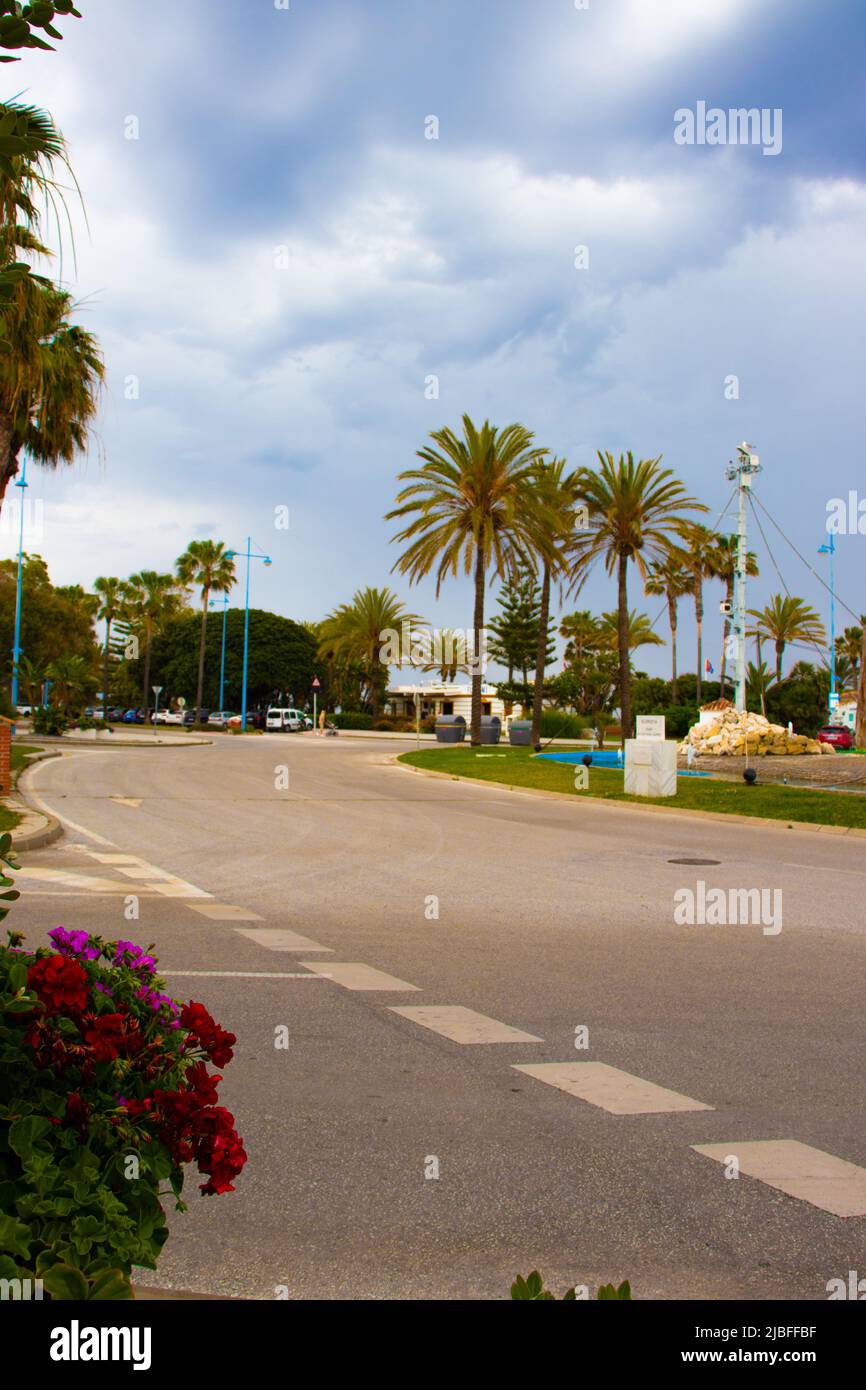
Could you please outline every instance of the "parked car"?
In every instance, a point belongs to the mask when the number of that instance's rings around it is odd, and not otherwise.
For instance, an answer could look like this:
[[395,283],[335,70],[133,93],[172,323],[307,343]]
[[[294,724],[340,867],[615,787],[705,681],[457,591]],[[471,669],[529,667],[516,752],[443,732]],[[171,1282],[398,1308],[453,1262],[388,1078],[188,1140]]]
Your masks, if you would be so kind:
[[[183,714],[183,726],[193,726],[196,722],[196,710],[187,708]],[[210,711],[202,707],[200,723],[204,724],[208,723],[210,719]]]
[[109,721],[114,722],[122,722],[124,719],[126,711],[120,707],[117,707],[109,709],[108,714]]
[[160,712],[159,720],[162,724],[167,725],[181,726],[184,721],[184,710],[176,709],[178,710],[168,710]]
[[[259,710],[248,710],[246,716],[246,724],[247,728],[259,729],[264,730],[266,727],[266,712]],[[231,717],[229,723],[230,727],[237,728],[241,727],[242,721],[242,714],[236,714]]]
[[282,708],[272,707],[267,710],[266,721],[266,728],[270,731],[288,731],[293,732],[302,731],[306,728],[305,719],[303,712],[293,708]]
[[101,721],[104,717],[104,711],[102,706],[96,707],[89,707],[84,710],[85,717],[95,721]]
[[817,740],[831,745],[838,749],[845,751],[854,749],[855,743],[853,732],[846,725],[827,725],[818,730]]
[[129,709],[123,716],[123,722],[130,724],[144,724],[146,713],[143,709]]
[[17,714],[22,717],[31,717],[33,712],[33,707],[30,705],[17,705]]
[[208,724],[219,727],[227,728],[232,718],[235,717],[233,711],[215,711],[210,714],[208,720]]

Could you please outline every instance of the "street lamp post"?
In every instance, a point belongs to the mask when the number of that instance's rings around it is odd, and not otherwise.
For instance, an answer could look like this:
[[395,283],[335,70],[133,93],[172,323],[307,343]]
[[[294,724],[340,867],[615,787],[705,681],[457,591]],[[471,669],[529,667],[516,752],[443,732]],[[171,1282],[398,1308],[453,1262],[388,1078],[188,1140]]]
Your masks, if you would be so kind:
[[255,553],[251,551],[251,538],[248,536],[246,552],[239,552],[232,550],[227,551],[227,558],[238,558],[245,555],[246,563],[245,612],[242,694],[241,728],[242,732],[246,730],[249,625],[250,562],[252,558],[261,559],[268,568],[272,563],[270,557],[262,553]]
[[752,477],[762,470],[759,459],[752,445],[744,442],[737,447],[737,461],[729,463],[726,473],[728,480],[737,482],[738,498],[738,538],[734,585],[734,605],[732,619],[732,634],[734,641],[734,662],[736,674],[735,708],[740,714],[746,710],[746,622],[747,543],[746,500],[752,489]]
[[829,700],[828,704],[831,718],[837,706],[836,691],[836,658],[835,635],[835,598],[834,575],[835,535],[830,533],[829,543],[822,544],[817,553],[829,555],[830,599],[831,627],[830,649],[831,669],[831,679]]
[[20,517],[16,604],[13,653],[13,665],[11,697],[13,720],[17,713],[19,686],[19,671],[20,649],[22,594],[23,558],[23,537],[25,508],[26,470],[27,461],[25,455],[20,479],[14,485],[21,489],[21,513]]
[[219,710],[221,714],[224,707],[225,662],[226,640],[226,627],[227,611],[229,604],[228,594],[223,594],[221,600],[209,600],[209,607],[222,606],[224,611],[222,633],[219,697]]

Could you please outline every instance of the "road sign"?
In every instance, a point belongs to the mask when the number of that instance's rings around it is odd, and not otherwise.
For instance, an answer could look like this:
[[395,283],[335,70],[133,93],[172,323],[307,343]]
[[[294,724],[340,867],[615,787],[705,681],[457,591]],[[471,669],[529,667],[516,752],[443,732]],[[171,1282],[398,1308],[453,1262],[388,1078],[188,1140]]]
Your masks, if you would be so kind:
[[840,697],[838,692],[830,692],[829,697],[829,709],[836,709],[840,702]]
[[321,686],[318,676],[314,676],[312,683],[312,690],[320,690]]
[[185,697],[178,697],[176,703],[179,709],[183,710],[186,706],[186,702]]
[[158,686],[153,684],[152,689],[154,694],[158,696],[162,691],[164,687],[161,685]]

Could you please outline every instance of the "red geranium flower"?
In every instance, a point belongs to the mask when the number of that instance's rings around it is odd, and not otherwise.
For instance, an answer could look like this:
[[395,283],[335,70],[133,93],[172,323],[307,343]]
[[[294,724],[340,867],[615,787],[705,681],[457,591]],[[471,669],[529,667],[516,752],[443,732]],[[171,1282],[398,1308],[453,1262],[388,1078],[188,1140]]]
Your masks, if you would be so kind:
[[96,1061],[111,1061],[123,1054],[127,1055],[138,1050],[142,1041],[139,1033],[137,1021],[124,1013],[119,1012],[100,1016],[84,1033],[85,1042],[92,1048]]
[[80,1012],[88,1006],[88,978],[86,972],[79,965],[59,954],[36,961],[28,970],[28,986],[34,990],[40,1000],[50,1012],[58,1013],[63,1011]]
[[216,1023],[202,1004],[191,1000],[181,1011],[180,1025],[187,1030],[200,1045],[215,1065],[221,1067],[228,1065],[233,1056],[233,1048],[237,1040],[236,1035],[224,1030]]

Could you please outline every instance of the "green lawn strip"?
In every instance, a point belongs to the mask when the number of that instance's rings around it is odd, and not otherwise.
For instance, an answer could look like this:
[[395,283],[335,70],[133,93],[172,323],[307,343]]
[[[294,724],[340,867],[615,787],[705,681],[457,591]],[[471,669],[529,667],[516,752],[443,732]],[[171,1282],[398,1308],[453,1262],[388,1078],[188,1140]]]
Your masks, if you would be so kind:
[[678,795],[674,798],[640,798],[623,793],[623,773],[589,767],[589,785],[586,791],[574,790],[575,765],[540,761],[531,755],[531,749],[506,747],[476,750],[465,745],[402,753],[399,760],[420,768],[517,787],[534,788],[586,797],[776,819],[783,821],[866,828],[866,796],[757,783],[751,787],[742,782],[678,777]]
[[42,751],[39,747],[33,745],[21,744],[13,741],[11,751],[11,769],[13,776],[13,785],[16,781],[20,773],[30,764],[31,756]]

